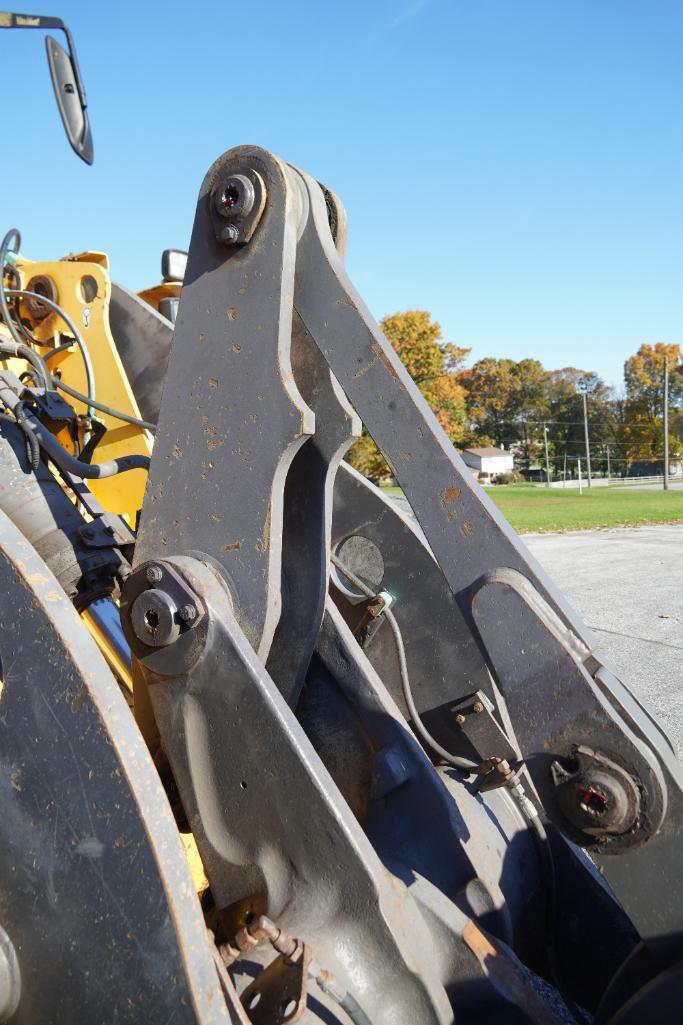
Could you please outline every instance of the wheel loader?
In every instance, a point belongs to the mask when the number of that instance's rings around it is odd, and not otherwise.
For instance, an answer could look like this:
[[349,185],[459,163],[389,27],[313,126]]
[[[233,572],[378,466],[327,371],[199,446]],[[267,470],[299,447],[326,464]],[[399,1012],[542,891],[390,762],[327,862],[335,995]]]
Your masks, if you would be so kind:
[[[200,186],[189,249],[164,252],[161,282],[136,295],[113,282],[106,254],[93,251],[43,261],[39,244],[8,224],[0,252],[0,1020],[26,1025],[125,1023],[133,1025],[314,1025],[548,1025],[559,1022],[666,1025],[683,1020],[683,775],[662,727],[596,654],[590,633],[465,467],[345,272],[345,209],[335,193],[299,167],[251,144],[230,148],[215,160]],[[82,160],[94,159],[86,99],[72,38],[59,19],[0,13],[0,28],[65,30],[67,49],[48,36],[48,60],[66,135]],[[363,425],[377,442],[411,506],[410,516],[342,459]]]

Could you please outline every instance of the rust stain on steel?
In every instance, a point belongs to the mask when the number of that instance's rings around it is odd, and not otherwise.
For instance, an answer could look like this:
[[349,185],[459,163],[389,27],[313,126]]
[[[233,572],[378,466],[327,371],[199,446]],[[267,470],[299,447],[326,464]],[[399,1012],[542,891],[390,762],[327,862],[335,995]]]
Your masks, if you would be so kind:
[[358,379],[365,375],[377,362],[377,358],[375,357],[367,364],[359,368],[353,375],[354,379]]
[[242,543],[240,539],[230,543],[228,543],[222,546],[221,551],[225,553],[225,552],[242,549],[241,548]]
[[345,296],[335,301],[337,306],[344,305],[349,307],[354,310],[357,310],[357,306],[349,296]]
[[440,495],[441,503],[446,512],[447,521],[451,523],[457,518],[458,512],[457,508],[452,508],[453,505],[461,495],[461,488],[454,486],[442,489]]
[[460,497],[461,489],[457,487],[450,487],[448,488],[444,488],[441,492],[441,500],[444,508],[456,501]]
[[388,354],[379,343],[375,341],[372,344],[372,350],[387,369],[394,380],[398,380],[398,373],[391,361]]
[[236,318],[236,307],[229,307],[227,310],[227,319],[233,322]]
[[521,964],[513,953],[502,943],[489,937],[472,921],[468,920],[462,931],[462,938],[479,963],[484,973],[503,996],[522,1010],[534,1025],[559,1025],[558,1019],[545,1002],[535,991]]
[[81,709],[84,703],[87,693],[85,685],[82,685],[77,695],[72,700],[70,706],[72,714],[77,714]]
[[216,378],[209,378],[208,381],[209,387],[214,388],[218,388],[219,384],[219,380]]
[[241,352],[241,346],[237,344],[233,344],[232,349],[233,353],[237,353]]
[[460,528],[461,533],[465,536],[471,536],[474,532],[474,527],[472,523],[468,521],[465,521]]

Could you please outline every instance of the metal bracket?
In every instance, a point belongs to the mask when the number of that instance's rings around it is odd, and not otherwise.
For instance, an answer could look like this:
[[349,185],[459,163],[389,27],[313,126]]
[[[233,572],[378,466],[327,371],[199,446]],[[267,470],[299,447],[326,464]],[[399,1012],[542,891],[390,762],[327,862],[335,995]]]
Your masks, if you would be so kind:
[[89,548],[104,548],[119,547],[134,544],[135,540],[135,534],[121,517],[115,514],[106,512],[96,517],[90,522],[79,528],[78,534],[84,545]]
[[293,958],[280,954],[258,974],[242,993],[240,997],[242,1004],[249,1014],[251,1025],[284,1025],[298,1020],[306,1010],[307,996],[308,971],[312,956],[312,952],[306,944],[302,944],[298,957]]

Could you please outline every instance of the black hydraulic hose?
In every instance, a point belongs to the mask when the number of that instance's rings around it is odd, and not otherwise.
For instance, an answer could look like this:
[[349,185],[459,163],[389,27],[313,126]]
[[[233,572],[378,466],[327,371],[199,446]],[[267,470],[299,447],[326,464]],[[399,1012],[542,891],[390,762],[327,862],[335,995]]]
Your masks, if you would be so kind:
[[44,361],[47,363],[55,356],[60,353],[72,349],[74,342],[70,341],[54,347],[47,352],[43,357]]
[[94,372],[87,347],[78,329],[72,319],[58,304],[48,297],[40,294],[23,289],[5,289],[6,295],[24,298],[33,298],[46,305],[62,319],[71,332],[83,358],[87,381],[88,403],[92,405],[95,394]]
[[[95,400],[94,372],[86,344],[74,322],[58,304],[48,297],[20,288],[5,289],[3,286],[0,290],[0,310],[17,347],[16,354],[27,360],[40,375],[43,386],[47,390],[54,386],[89,406],[89,412],[94,408],[122,421],[154,431],[156,426],[152,423],[130,415]],[[27,346],[20,335],[8,308],[6,300],[7,295],[18,298],[34,298],[51,308],[64,322],[71,332],[82,356],[86,373],[88,396],[84,395],[64,384],[57,378],[50,375],[45,361],[70,347],[73,343],[58,346],[47,353],[44,359]],[[11,242],[15,239],[15,248],[11,251],[18,252],[21,242],[21,237],[18,229],[11,229],[5,236],[0,246],[0,275],[4,274],[5,261]]]
[[0,355],[11,357],[18,357],[25,360],[30,364],[45,390],[50,390],[51,384],[51,377],[46,365],[40,356],[24,342],[20,339],[11,341],[0,340]]
[[[122,457],[99,464],[88,464],[72,456],[34,415],[23,409],[24,418],[21,424],[23,430],[31,430],[41,447],[55,464],[62,470],[84,479],[99,479],[109,477],[135,469],[149,469],[150,461],[149,456],[135,455]],[[16,415],[16,408],[20,401],[12,389],[0,383],[0,400]]]
[[[14,294],[17,290],[8,291],[4,287],[4,278],[7,256],[10,251],[16,254],[19,250],[21,242],[20,232],[16,229],[10,229],[5,235],[0,245],[0,310],[5,324],[14,342],[12,343],[3,342],[0,348],[0,352],[7,355],[20,357],[26,360],[36,371],[43,386],[46,390],[50,390],[50,375],[46,365],[42,359],[27,343],[17,329],[7,303],[6,294]],[[14,248],[10,250],[10,245],[14,241]]]
[[[89,405],[102,412],[124,422],[145,428],[151,432],[156,431],[156,425],[152,423],[138,418],[115,409],[97,400],[89,398],[65,383],[60,379],[53,375],[51,379],[53,386],[64,392],[70,396]],[[53,350],[54,353],[59,350]]]
[[40,447],[37,439],[34,433],[26,423],[27,417],[24,401],[20,401],[15,407],[14,412],[17,422],[23,433],[26,440],[27,453],[31,469],[35,472],[38,468],[40,460]]
[[[392,611],[386,606],[382,612],[389,624],[394,637],[399,665],[403,694],[414,728],[425,745],[430,748],[436,755],[450,766],[466,773],[478,772],[479,764],[473,760],[451,754],[436,741],[425,727],[414,701],[410,683],[404,644],[399,625]],[[340,572],[363,594],[369,598],[376,598],[377,594],[343,564],[337,556],[332,553],[331,561]]]
[[36,417],[30,414],[26,414],[26,423],[35,434],[40,445],[54,463],[62,470],[84,479],[99,479],[114,476],[120,473],[138,469],[148,470],[150,465],[150,457],[141,455],[134,455],[122,457],[99,464],[88,464],[72,456],[43,425]]
[[348,991],[342,992],[337,989],[336,985],[330,984],[324,972],[321,971],[313,975],[317,984],[323,992],[334,1000],[346,1013],[354,1025],[372,1025],[371,1021],[366,1013],[352,994]]

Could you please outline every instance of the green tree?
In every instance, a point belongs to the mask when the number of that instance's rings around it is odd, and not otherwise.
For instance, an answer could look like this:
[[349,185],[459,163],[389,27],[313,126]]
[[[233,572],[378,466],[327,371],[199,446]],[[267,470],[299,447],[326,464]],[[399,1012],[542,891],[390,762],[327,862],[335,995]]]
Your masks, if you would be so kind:
[[547,386],[547,373],[539,361],[532,359],[517,361],[487,357],[475,363],[471,369],[461,376],[467,391],[467,407],[469,419],[479,444],[490,444],[515,449],[519,460],[526,468],[542,449],[542,432],[537,425],[548,413]]
[[568,471],[574,473],[579,456],[583,461],[585,450],[583,391],[586,395],[592,467],[595,472],[606,472],[609,458],[610,470],[616,470],[619,465],[620,440],[618,411],[610,388],[593,372],[571,367],[567,367],[548,372],[548,385],[549,418],[548,433],[552,471],[556,477],[564,471],[565,459]]
[[[425,398],[451,441],[460,442],[467,432],[466,393],[459,376],[463,364],[469,350],[444,342],[440,326],[427,311],[413,310],[387,316],[380,323],[381,328]],[[373,478],[380,478],[390,472],[388,465],[364,427],[363,436],[352,446],[347,459],[361,472]]]

